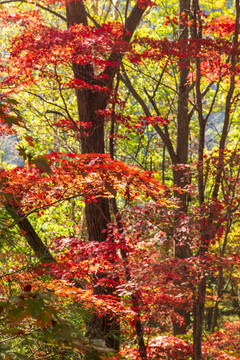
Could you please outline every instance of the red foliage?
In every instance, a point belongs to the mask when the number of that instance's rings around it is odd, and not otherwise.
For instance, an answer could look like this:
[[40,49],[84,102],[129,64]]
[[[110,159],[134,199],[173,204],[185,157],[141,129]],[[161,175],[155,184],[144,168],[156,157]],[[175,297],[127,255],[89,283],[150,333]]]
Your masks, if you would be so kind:
[[232,360],[239,359],[240,349],[239,335],[240,331],[240,321],[236,321],[230,322],[224,324],[222,331],[217,331],[210,336],[208,340],[204,343],[203,348],[203,358],[207,360],[210,353],[215,358],[223,360]]
[[[121,221],[108,227],[108,239],[104,242],[84,243],[74,238],[56,238],[53,249],[59,251],[56,264],[49,264],[44,268],[36,268],[33,277],[45,271],[55,278],[44,285],[40,280],[34,284],[54,290],[57,295],[79,301],[87,307],[93,306],[100,314],[109,313],[119,314],[133,327],[140,318],[145,322],[150,321],[164,327],[170,319],[182,323],[184,319],[176,313],[176,308],[187,310],[193,307],[199,285],[206,274],[214,275],[221,265],[231,271],[232,259],[238,260],[239,255],[233,256],[204,252],[199,256],[199,247],[206,249],[222,239],[228,219],[225,214],[225,208],[231,209],[239,207],[239,198],[222,189],[223,199],[204,202],[199,206],[189,206],[189,216],[180,212],[177,204],[170,203],[167,198],[171,190],[159,183],[150,172],[142,171],[121,161],[112,160],[108,154],[71,154],[53,152],[43,157],[33,158],[22,152],[29,164],[8,170],[1,169],[0,174],[2,181],[1,202],[15,204],[21,213],[40,212],[65,200],[81,196],[85,202],[95,202],[98,197],[114,198],[119,194],[129,202],[138,200],[141,204],[144,196],[148,201],[145,206],[137,206],[123,212]],[[131,45],[122,40],[124,32],[122,24],[114,22],[103,24],[99,27],[76,25],[66,30],[49,27],[45,25],[38,11],[27,12],[0,10],[1,21],[5,24],[15,22],[22,28],[22,32],[13,38],[10,49],[10,59],[2,60],[1,69],[8,75],[0,81],[5,93],[16,92],[47,77],[56,81],[61,89],[71,88],[88,92],[93,96],[100,93],[106,100],[112,93],[111,82],[104,70],[119,66],[118,62],[107,60],[110,54],[120,54],[128,52],[128,59],[135,64],[144,60],[160,62],[167,58],[172,62],[184,58],[200,59],[202,74],[210,83],[224,76],[227,80],[232,74],[232,68],[227,59],[233,54],[239,54],[239,42],[234,48],[228,36],[233,30],[233,20],[228,18],[203,24],[204,39],[181,39],[173,42],[168,39],[155,40],[149,37],[135,38]],[[150,339],[147,350],[150,359],[186,359],[192,356],[192,346],[174,336],[157,336]],[[231,351],[238,346],[236,332],[240,324],[235,324],[236,328],[227,327],[225,331],[214,333],[205,344],[205,355],[212,351],[220,358],[229,358],[225,350]],[[140,117],[135,124],[129,116],[124,116],[110,109],[98,109],[96,115],[106,120],[114,119],[128,128],[134,128],[142,131],[149,125],[160,125],[166,128],[170,121],[160,115]],[[97,76],[90,72],[89,79],[60,78],[56,69],[75,64],[93,67]],[[93,126],[90,122],[73,121],[69,116],[54,124],[66,131],[76,131]],[[9,116],[9,103],[1,107],[1,120],[10,133],[12,125],[22,126],[18,118]],[[184,259],[175,258],[170,250],[174,242],[179,246],[188,245],[192,252],[192,256]],[[220,155],[231,156],[223,151],[205,160],[206,170],[217,176]],[[198,170],[203,168],[203,161],[193,165],[178,164],[173,168],[189,178],[194,167]],[[94,291],[99,285],[116,290],[111,296],[95,295]],[[138,0],[136,5],[143,8],[154,5],[153,1]],[[139,359],[134,348],[124,351],[134,359]],[[195,78],[195,66],[193,60],[189,78]],[[24,287],[24,292],[30,292],[32,288],[28,281]],[[177,15],[166,20],[176,25]],[[34,142],[30,136],[25,136],[26,141],[32,146]],[[174,186],[174,190],[181,192],[191,190],[191,186],[181,190]],[[239,164],[239,156],[235,154],[234,163]],[[113,99],[112,104],[119,104],[121,100]],[[185,14],[181,13],[181,21],[185,23]],[[234,72],[238,75],[240,67],[236,66]],[[137,304],[132,301],[133,295],[138,299]],[[74,285],[79,283],[84,285],[82,289]],[[123,302],[119,303],[119,297],[123,297]],[[145,328],[150,335],[151,329]],[[186,21],[186,26],[192,25]],[[104,277],[97,276],[104,273]]]
[[28,167],[17,167],[11,170],[7,170],[1,169],[0,174],[5,181],[3,192],[5,202],[8,195],[10,200],[14,194],[13,201],[22,206],[25,211],[30,211],[47,207],[55,204],[68,198],[82,196],[87,201],[93,201],[98,197],[110,197],[115,196],[118,191],[124,195],[130,200],[137,199],[143,193],[148,197],[161,201],[160,194],[164,192],[165,187],[158,183],[150,173],[142,171],[135,167],[126,164],[120,161],[112,160],[109,155],[99,154],[92,154],[78,155],[53,152],[41,159],[35,160],[35,165],[30,163]]
[[157,360],[164,359],[174,359],[185,360],[191,357],[192,357],[192,346],[188,344],[184,341],[176,337],[172,336],[161,336],[154,338],[149,342],[148,346],[149,358]]
[[[40,16],[38,11],[26,13],[14,9],[11,14],[7,11],[3,10],[0,11],[0,18],[5,23],[16,22],[22,29],[22,34],[16,36],[12,39],[12,43],[10,51],[10,59],[6,63],[2,58],[3,64],[2,66],[4,71],[8,72],[8,76],[1,82],[1,86],[8,89],[7,92],[16,91],[36,82],[36,71],[39,77],[45,78],[47,76],[61,82],[60,77],[48,66],[69,65],[75,63],[83,65],[90,64],[94,65],[95,69],[99,72],[107,67],[114,67],[119,65],[116,62],[105,59],[111,52],[118,53],[126,52],[129,47],[128,43],[122,40],[123,32],[122,24],[114,22],[104,24],[99,28],[80,25],[76,25],[65,30],[46,26]],[[101,73],[92,78],[90,83],[77,79],[73,79],[62,84],[63,87],[87,88],[93,91],[109,92],[108,85],[108,77]]]

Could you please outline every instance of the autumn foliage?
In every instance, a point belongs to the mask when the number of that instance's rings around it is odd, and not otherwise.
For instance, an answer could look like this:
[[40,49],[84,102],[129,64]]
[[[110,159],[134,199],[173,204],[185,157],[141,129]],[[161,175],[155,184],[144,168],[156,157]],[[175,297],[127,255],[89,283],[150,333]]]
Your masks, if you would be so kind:
[[[25,358],[102,359],[196,359],[239,359],[239,204],[239,169],[240,161],[238,139],[239,65],[239,4],[234,8],[235,16],[213,16],[201,10],[197,1],[191,11],[165,16],[162,27],[167,36],[149,36],[140,32],[133,36],[136,27],[128,23],[129,18],[143,20],[144,11],[159,11],[159,4],[142,0],[126,5],[124,19],[104,19],[88,12],[92,5],[87,2],[40,2],[36,10],[29,10],[31,3],[26,2],[24,9],[6,6],[0,8],[0,24],[12,34],[7,41],[7,50],[2,51],[1,60],[0,135],[16,135],[22,140],[17,146],[19,154],[25,162],[24,166],[2,166],[0,170],[0,198],[2,209],[0,291],[0,332],[4,346],[1,350],[5,359]],[[77,7],[82,20],[73,24],[67,17],[68,27],[51,23],[56,9],[60,12],[72,5]],[[223,116],[211,145],[207,146],[207,128],[216,114]],[[106,224],[98,238],[89,242],[89,212],[98,224]],[[179,153],[183,134],[187,133],[186,155]],[[187,111],[188,119],[181,131],[181,111]],[[102,153],[93,151],[94,137],[97,144],[101,139]],[[175,36],[177,26],[188,34]],[[186,331],[172,334],[172,326]],[[167,29],[173,29],[173,38]],[[50,11],[44,18],[43,11]],[[16,343],[20,338],[23,345]],[[86,152],[88,145],[92,152]]]

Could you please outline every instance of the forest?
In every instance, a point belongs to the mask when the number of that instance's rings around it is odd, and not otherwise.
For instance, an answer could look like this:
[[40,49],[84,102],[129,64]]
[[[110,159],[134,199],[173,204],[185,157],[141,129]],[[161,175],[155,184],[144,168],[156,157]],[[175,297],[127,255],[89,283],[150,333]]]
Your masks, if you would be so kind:
[[176,359],[183,360],[240,359],[240,108],[240,0],[65,0],[0,0],[0,225],[0,360],[30,359],[97,360],[153,360]]

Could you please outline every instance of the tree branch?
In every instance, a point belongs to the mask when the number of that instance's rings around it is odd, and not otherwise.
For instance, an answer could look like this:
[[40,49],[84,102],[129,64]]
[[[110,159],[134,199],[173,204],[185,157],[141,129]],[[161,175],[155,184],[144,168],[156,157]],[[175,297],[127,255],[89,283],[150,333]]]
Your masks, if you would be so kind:
[[[132,85],[130,80],[127,75],[123,66],[122,64],[122,66],[124,70],[123,75],[120,75],[120,79],[125,85],[131,93],[141,106],[146,116],[152,116],[152,115],[145,102],[139,94]],[[170,139],[169,134],[168,132],[164,133],[158,124],[153,125],[153,126],[155,130],[161,138],[162,140],[166,146],[172,162],[173,164],[177,163],[177,158]]]
[[35,5],[35,6],[44,10],[56,16],[62,20],[66,22],[67,21],[65,17],[62,15],[53,10],[42,5],[36,2],[31,2],[24,0],[4,0],[6,1],[1,1],[0,4],[4,4],[8,3],[17,2],[26,3],[31,5]]

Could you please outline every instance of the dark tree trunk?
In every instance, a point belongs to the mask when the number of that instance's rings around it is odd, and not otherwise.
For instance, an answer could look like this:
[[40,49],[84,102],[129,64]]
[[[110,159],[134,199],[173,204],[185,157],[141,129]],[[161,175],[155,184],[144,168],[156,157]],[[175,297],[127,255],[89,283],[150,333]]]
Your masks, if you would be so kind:
[[52,262],[56,260],[54,258],[48,249],[42,241],[34,229],[27,217],[23,216],[19,211],[19,209],[15,206],[11,204],[5,204],[5,207],[8,213],[15,222],[19,229],[23,231],[24,236],[26,239],[29,245],[33,250],[37,258],[43,263]]
[[[84,129],[80,129],[82,154],[89,153],[96,154],[105,152],[104,145],[104,120],[96,114],[97,110],[105,109],[107,104],[107,98],[99,93],[95,94],[88,90],[76,90],[79,118],[80,122],[91,122],[92,126],[88,130]],[[85,208],[85,212],[88,232],[89,240],[92,241],[99,241],[101,242],[106,240],[106,233],[101,232],[108,227],[106,226],[110,221],[110,215],[108,199],[106,198],[97,198],[94,203],[86,203]],[[78,69],[79,66],[73,66],[75,78],[78,78],[81,69]]]
[[[97,111],[105,109],[109,99],[109,95],[102,92],[94,92],[88,89],[77,89],[76,93],[78,109],[78,113],[80,122],[91,123],[92,127],[78,129],[81,141],[82,153],[103,154],[105,150],[104,147],[104,121],[102,117],[98,116]],[[91,203],[86,203],[85,210],[89,240],[102,242],[106,240],[107,234],[103,232],[106,228],[110,218],[109,203],[107,198],[97,198],[95,202]],[[107,315],[99,319],[96,315],[89,326],[91,334],[96,337],[100,336],[105,338],[107,346],[119,350],[119,338],[110,335],[111,331],[119,332],[119,322],[117,318],[112,318]],[[90,64],[83,65],[74,63],[73,68],[74,77],[92,85],[105,86],[110,90],[112,89],[113,81],[119,66],[109,66],[104,71],[106,80],[102,82],[98,81],[94,78],[94,67]],[[78,24],[88,25],[86,12],[84,2],[75,0],[66,3],[67,26],[69,27]],[[123,36],[124,41],[130,41],[131,37],[143,15],[145,9],[136,4],[133,8],[125,24],[126,32]],[[123,54],[113,53],[109,56],[109,61],[117,62],[120,66]],[[112,294],[115,289],[107,289],[101,286],[97,286],[94,293],[99,294],[103,293]],[[104,274],[99,274],[98,277],[104,277]]]
[[[184,167],[188,161],[188,153],[189,123],[188,109],[189,93],[189,89],[188,80],[189,68],[190,64],[189,62],[189,58],[181,58],[179,61],[179,78],[178,97],[177,120],[177,136],[176,155],[176,159],[173,163],[174,166],[173,171],[174,182],[179,188],[183,188],[187,185],[186,170]],[[189,18],[190,6],[190,0],[179,0],[179,15],[180,19],[179,26],[179,39],[186,41],[188,40],[188,27],[182,22],[181,18],[181,14],[184,12],[187,20]],[[186,192],[180,193],[176,191],[175,196],[179,199],[180,203],[180,210],[185,213],[187,212]]]
[[202,336],[204,317],[205,302],[206,284],[206,280],[204,275],[202,279],[201,279],[197,289],[196,298],[194,298],[193,315],[194,320],[193,325],[193,351],[194,355],[193,359],[196,360],[200,360],[202,359],[201,350],[202,340]]
[[[188,154],[189,122],[188,106],[189,96],[189,91],[188,78],[190,62],[189,64],[189,58],[181,58],[179,61],[179,79],[178,98],[177,121],[177,139],[176,156],[177,160],[174,164],[173,172],[174,182],[178,188],[184,189],[188,183],[187,169],[183,167],[188,163]],[[188,39],[188,28],[181,19],[181,14],[184,12],[187,20],[190,15],[190,0],[179,0],[179,15],[180,19],[179,26],[179,38],[186,42]],[[190,312],[182,309],[175,309],[184,319],[184,324],[182,325],[174,321],[173,330],[174,335],[185,334],[190,323]],[[179,244],[178,239],[175,239],[175,250],[174,252],[176,257],[182,259],[186,258],[190,256],[190,250],[188,244]],[[180,192],[176,191],[175,195],[179,200],[180,210],[183,214],[187,213],[187,192]]]
[[[78,129],[80,136],[82,153],[104,154],[104,120],[97,115],[96,110],[105,109],[107,104],[107,97],[99,93],[95,93],[88,89],[77,90],[76,93],[78,109],[79,121],[87,123],[91,122],[92,126],[87,129],[83,128]],[[85,204],[85,212],[87,227],[89,241],[97,241],[102,242],[106,240],[106,233],[102,231],[107,228],[107,225],[110,221],[110,215],[108,199],[104,198],[98,198],[93,202]],[[119,349],[119,334],[120,328],[118,319],[108,315],[100,316],[94,315],[91,321],[88,325],[88,337],[93,338],[104,339],[107,346],[117,350]],[[87,26],[87,20],[84,5],[81,1],[72,1],[66,4],[67,20],[68,26],[81,23]],[[74,78],[83,80],[88,83],[93,83],[93,69],[91,65],[81,65],[74,63],[73,68]],[[102,286],[95,286],[94,291],[95,295],[104,294],[111,295],[114,289],[110,288],[105,288]],[[96,281],[100,278],[106,276],[106,274],[96,274]]]
[[[194,360],[202,360],[202,351],[201,346],[202,340],[203,322],[205,306],[206,286],[206,281],[204,273],[197,290],[197,295],[194,302],[193,317],[194,317],[193,334]],[[200,89],[201,70],[199,60],[196,60],[196,73],[197,71],[196,88],[199,122],[200,131],[199,134],[199,172],[198,176],[199,198],[199,204],[201,205],[204,201],[203,171],[202,169],[204,144],[205,128],[206,124],[202,114],[202,99]],[[229,127],[230,116],[233,96],[234,92],[236,79],[235,80],[236,55],[232,53],[231,60],[231,68],[232,74],[230,80],[230,85],[227,93],[225,107],[225,113],[223,127],[219,145],[219,150],[224,150]],[[208,224],[207,228],[201,231],[201,238],[203,239],[199,254],[200,258],[207,251],[209,243],[214,235],[211,234],[211,228],[213,221],[213,215],[211,211],[208,218]],[[223,151],[219,151],[218,169],[211,197],[217,201],[224,166],[223,157]],[[233,47],[238,43],[239,29],[240,11],[239,0],[236,0],[235,5],[236,14],[235,17],[235,25],[233,37]],[[213,313],[212,326],[212,332],[217,322],[218,305],[216,302]],[[218,295],[221,296],[223,278],[222,277],[222,270],[220,268],[218,280]],[[192,2],[194,7],[192,10],[193,11],[196,23],[197,11],[199,10],[198,1],[196,0]],[[195,24],[195,31],[197,35],[197,27]]]

